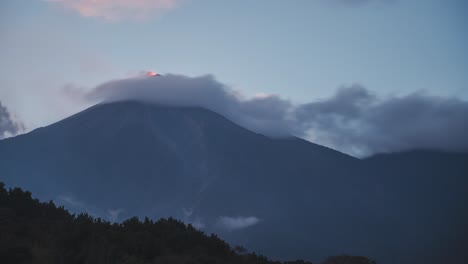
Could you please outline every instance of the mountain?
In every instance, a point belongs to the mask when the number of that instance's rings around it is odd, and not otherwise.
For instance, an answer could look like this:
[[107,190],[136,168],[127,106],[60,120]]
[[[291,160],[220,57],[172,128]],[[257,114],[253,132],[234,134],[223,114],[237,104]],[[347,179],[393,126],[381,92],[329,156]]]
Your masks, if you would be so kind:
[[248,248],[275,258],[321,260],[327,256],[341,254],[366,255],[384,264],[401,263],[463,263],[468,256],[462,246],[468,244],[467,227],[468,154],[421,151],[380,155],[361,160],[295,137],[275,139],[254,133],[237,125],[218,114],[202,108],[172,107],[131,101],[97,105],[50,126],[38,129],[26,134],[0,141],[0,180],[11,186],[19,186],[31,190],[44,200],[52,199],[75,211],[86,211],[93,215],[119,221],[134,215],[156,218],[173,216],[209,232],[216,232],[233,244],[242,244]]

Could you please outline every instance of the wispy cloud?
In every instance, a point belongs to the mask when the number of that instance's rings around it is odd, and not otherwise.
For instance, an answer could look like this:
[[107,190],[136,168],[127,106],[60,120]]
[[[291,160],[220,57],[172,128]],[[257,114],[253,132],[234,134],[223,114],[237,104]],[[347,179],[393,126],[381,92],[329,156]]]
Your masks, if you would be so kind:
[[85,17],[95,17],[113,21],[125,19],[134,19],[138,20],[146,18],[152,15],[159,14],[166,11],[171,10],[178,6],[182,0],[45,0],[45,1],[61,5],[66,8],[73,10]]
[[22,131],[25,129],[23,124],[20,122],[15,120],[7,108],[3,105],[1,101],[0,102],[0,139],[11,136],[13,136]]
[[220,216],[218,220],[218,225],[223,228],[233,231],[234,230],[238,230],[242,229],[258,224],[261,220],[254,216],[244,217],[234,217]]
[[98,217],[113,222],[120,220],[121,216],[126,210],[122,208],[113,209],[109,209],[105,210],[92,205],[86,203],[80,200],[75,196],[70,193],[66,193],[57,196],[54,200],[60,205],[64,206],[69,210],[70,210],[74,213],[87,213],[94,217]]
[[200,217],[196,217],[194,220],[187,222],[190,224],[195,228],[200,230],[205,228],[205,225]]
[[119,209],[108,209],[107,212],[109,216],[109,221],[114,222],[116,222],[121,214],[124,212],[125,212],[125,210],[121,208],[117,208]]
[[68,194],[63,194],[61,195],[60,195],[56,198],[59,203],[66,204],[66,205],[71,207],[74,209],[82,210],[83,211],[87,211],[84,203],[78,200],[72,196]]
[[195,212],[196,211],[192,208],[182,208],[182,219],[185,223],[190,224],[197,229],[204,229],[205,227],[205,225],[203,221],[202,222],[202,218],[194,214]]

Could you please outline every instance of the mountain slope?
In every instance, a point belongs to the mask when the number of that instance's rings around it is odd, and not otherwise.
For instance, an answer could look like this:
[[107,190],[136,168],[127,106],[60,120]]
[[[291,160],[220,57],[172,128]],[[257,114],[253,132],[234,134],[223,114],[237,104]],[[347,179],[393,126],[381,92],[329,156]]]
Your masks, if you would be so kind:
[[[460,154],[424,152],[391,154],[360,160],[338,152],[297,138],[273,139],[249,131],[206,109],[169,107],[129,101],[98,105],[50,126],[13,138],[0,141],[0,180],[10,185],[23,187],[32,190],[42,199],[55,199],[75,211],[83,211],[112,220],[119,220],[135,215],[159,218],[173,216],[211,232],[217,232],[231,242],[238,243],[276,258],[305,258],[314,260],[343,253],[369,256],[384,264],[421,262],[438,263],[441,258],[450,259],[455,263],[467,255],[456,246],[467,240],[454,238],[455,232],[467,232],[462,220],[466,220],[468,155]],[[451,246],[439,247],[440,237]]]
[[[290,169],[299,164],[310,168],[327,166],[321,159],[352,163],[355,159],[332,150],[297,139],[275,140],[251,132],[236,125],[217,114],[200,108],[170,108],[134,102],[121,102],[117,103],[99,105],[45,128],[38,129],[28,134],[2,141],[0,149],[4,179],[8,184],[13,178],[15,183],[41,191],[43,186],[49,192],[49,186],[44,186],[44,178],[56,188],[74,193],[78,191],[87,190],[88,200],[105,204],[115,201],[121,193],[131,193],[143,200],[160,201],[164,205],[169,194],[178,194],[178,199],[188,202],[213,181],[239,181],[240,177],[252,184],[262,184],[254,181],[264,181],[261,176],[269,174],[272,181],[278,173],[269,168],[272,164]],[[316,156],[317,162],[313,164],[305,164],[287,157],[301,158],[304,154]],[[296,151],[293,144],[301,146]],[[136,206],[132,200],[129,205]],[[287,149],[289,153],[285,153],[282,149]]]
[[[432,151],[409,151],[409,152],[390,154],[380,154],[365,160],[365,173],[375,175],[375,198],[382,208],[379,214],[381,224],[379,230],[385,237],[378,246],[388,248],[386,259],[393,259],[397,262],[412,263],[465,263],[468,259],[468,252],[466,248],[468,241],[468,155],[461,153],[451,153]],[[401,254],[400,258],[394,257],[397,253]]]

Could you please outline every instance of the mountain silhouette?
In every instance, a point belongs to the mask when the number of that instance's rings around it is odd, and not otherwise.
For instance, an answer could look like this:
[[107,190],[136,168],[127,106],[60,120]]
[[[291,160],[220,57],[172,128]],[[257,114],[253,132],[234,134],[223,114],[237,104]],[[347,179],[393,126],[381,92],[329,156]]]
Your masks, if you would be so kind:
[[362,160],[295,137],[283,138],[270,138],[250,131],[209,110],[193,107],[173,107],[133,101],[124,101],[97,105],[52,125],[37,129],[27,134],[0,141],[0,180],[11,186],[19,186],[32,191],[43,200],[53,199],[73,211],[83,211],[113,221],[119,221],[135,215],[154,218],[175,217],[209,232],[215,232],[233,244],[239,244],[273,258],[323,260],[326,256],[348,254],[368,256],[383,264],[402,263],[461,263],[468,258],[464,245],[468,245],[468,192],[468,154],[439,152],[427,150],[378,155]]

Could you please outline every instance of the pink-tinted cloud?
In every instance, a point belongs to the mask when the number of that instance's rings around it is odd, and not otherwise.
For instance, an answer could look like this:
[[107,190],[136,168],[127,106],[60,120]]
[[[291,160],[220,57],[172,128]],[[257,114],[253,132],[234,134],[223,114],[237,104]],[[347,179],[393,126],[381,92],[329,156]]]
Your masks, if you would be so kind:
[[95,17],[102,18],[113,21],[124,19],[133,19],[140,20],[159,13],[170,10],[178,6],[182,0],[46,0],[46,1],[62,5],[64,7],[76,11],[81,15],[85,17]]

